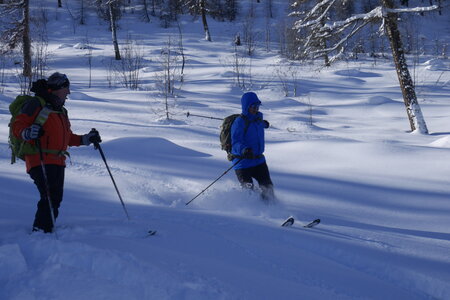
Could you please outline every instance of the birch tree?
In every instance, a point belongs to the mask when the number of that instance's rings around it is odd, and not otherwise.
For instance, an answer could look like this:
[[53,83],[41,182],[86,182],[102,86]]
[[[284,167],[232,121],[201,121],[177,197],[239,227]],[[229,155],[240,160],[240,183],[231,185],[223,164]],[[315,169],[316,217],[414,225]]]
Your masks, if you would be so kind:
[[212,41],[210,32],[206,16],[208,12],[208,7],[207,9],[208,4],[206,0],[186,0],[186,5],[191,15],[194,15],[196,18],[199,14],[202,20],[203,29],[205,33],[205,40],[210,41]]
[[202,19],[202,22],[205,33],[205,40],[210,41],[212,41],[208,25],[206,17],[206,7],[205,0],[199,0],[199,6]]
[[[367,13],[352,15],[344,20],[334,21],[333,22],[328,19],[329,13],[340,0],[320,0],[309,12],[297,11],[291,14],[295,16],[302,16],[302,18],[295,22],[294,29],[300,32],[306,30],[310,31],[304,45],[304,54],[316,58],[326,55],[331,55],[328,62],[332,63],[343,54],[350,39],[359,32],[367,25],[375,22],[382,23],[379,31],[385,33],[389,41],[407,114],[411,130],[426,134],[428,130],[416,96],[414,84],[407,65],[400,33],[398,29],[398,24],[399,14],[404,13],[424,12],[438,9],[438,6],[434,6],[410,8],[396,8],[392,0],[380,0],[380,5],[376,7]],[[300,8],[298,1],[295,7]]]
[[106,21],[108,21],[109,25],[112,35],[112,41],[114,49],[115,55],[115,60],[120,60],[121,58],[118,41],[117,36],[117,20],[119,20],[121,16],[121,12],[120,8],[122,4],[122,0],[93,0],[97,8],[97,12],[98,16]]
[[418,102],[413,81],[408,68],[401,38],[397,23],[398,17],[398,13],[394,11],[394,5],[392,0],[382,0],[382,4],[387,11],[383,13],[383,19],[385,23],[384,28],[389,40],[400,86],[402,93],[410,126],[412,131],[418,130],[422,133],[427,134],[428,130]]
[[119,49],[117,37],[117,26],[116,21],[118,18],[119,13],[118,10],[120,0],[110,0],[107,2],[110,19],[110,23],[112,35],[112,40],[114,48],[115,55],[115,59],[117,60],[121,60],[120,50]]

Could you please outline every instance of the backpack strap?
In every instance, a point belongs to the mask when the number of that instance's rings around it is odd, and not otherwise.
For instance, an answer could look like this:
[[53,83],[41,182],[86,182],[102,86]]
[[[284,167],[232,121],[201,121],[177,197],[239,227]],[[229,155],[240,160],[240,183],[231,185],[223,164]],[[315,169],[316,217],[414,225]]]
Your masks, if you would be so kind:
[[[55,111],[51,109],[47,106],[44,106],[39,113],[35,120],[34,124],[39,124],[37,125],[43,126],[47,120],[50,114],[50,113],[63,114],[67,115],[67,113],[65,109],[62,111]],[[67,151],[61,150],[41,149],[43,153],[53,154],[59,156],[66,156],[70,158],[70,153]]]
[[[45,100],[39,97],[37,97],[41,102],[42,105],[44,102],[44,104],[42,108],[39,113],[35,119],[34,124],[37,124],[41,126],[44,126],[50,114],[50,113],[63,114],[67,115],[67,111],[63,108],[63,110],[61,111],[56,111],[45,105]],[[59,156],[66,156],[70,158],[70,154],[68,151],[60,150],[44,149],[43,147],[42,152]]]
[[37,125],[43,126],[47,120],[49,116],[50,113],[55,112],[49,108],[50,107],[44,106],[40,111],[36,118],[34,122],[34,124],[39,124]]
[[35,97],[38,98],[41,104],[41,108],[42,107],[39,113],[35,119],[34,124],[39,124],[37,125],[43,126],[47,120],[49,116],[50,113],[63,114],[67,116],[67,110],[64,108],[63,107],[61,111],[56,111],[50,108],[46,103],[44,99],[40,97]]

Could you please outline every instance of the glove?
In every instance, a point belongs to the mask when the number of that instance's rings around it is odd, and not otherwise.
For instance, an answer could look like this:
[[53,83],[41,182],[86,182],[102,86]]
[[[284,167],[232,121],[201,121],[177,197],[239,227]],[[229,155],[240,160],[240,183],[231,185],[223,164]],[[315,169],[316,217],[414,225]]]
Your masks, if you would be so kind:
[[82,144],[85,145],[89,145],[92,143],[101,143],[102,141],[99,133],[96,129],[92,129],[89,133],[82,136]]
[[254,154],[252,149],[250,148],[245,148],[243,152],[243,158],[248,159],[252,159],[254,158]]
[[266,120],[263,120],[264,124],[264,128],[269,128],[270,127],[270,123]]
[[34,124],[29,127],[24,129],[21,134],[23,140],[28,141],[37,139],[41,137],[44,133],[44,131],[41,125],[37,124]]

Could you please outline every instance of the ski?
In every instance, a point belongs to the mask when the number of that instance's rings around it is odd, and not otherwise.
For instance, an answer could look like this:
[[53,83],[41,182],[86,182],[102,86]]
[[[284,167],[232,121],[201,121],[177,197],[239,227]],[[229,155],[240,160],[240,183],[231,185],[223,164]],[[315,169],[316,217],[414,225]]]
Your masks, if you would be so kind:
[[150,230],[147,232],[147,236],[152,236],[156,234],[158,232],[155,230]]
[[322,221],[319,219],[315,219],[315,220],[303,226],[305,228],[311,228],[319,224]]
[[[291,216],[285,220],[281,225],[283,227],[290,227],[294,224],[295,220],[294,217]],[[305,228],[311,228],[317,225],[321,222],[320,219],[316,219],[305,225],[302,226]]]
[[284,227],[290,227],[294,224],[295,220],[291,215],[290,217],[289,217],[283,222],[281,226]]

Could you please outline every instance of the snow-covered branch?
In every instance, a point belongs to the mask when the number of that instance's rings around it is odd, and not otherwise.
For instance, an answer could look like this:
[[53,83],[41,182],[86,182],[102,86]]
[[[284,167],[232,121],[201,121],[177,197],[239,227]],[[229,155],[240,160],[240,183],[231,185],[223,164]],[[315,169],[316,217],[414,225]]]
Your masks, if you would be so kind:
[[[311,9],[309,13],[306,15],[302,21],[298,22],[294,25],[294,29],[299,29],[303,27],[308,27],[313,26],[319,24],[325,20],[327,15],[329,11],[336,1],[337,0],[324,0],[316,5],[315,7]],[[307,22],[303,24],[306,20]]]
[[363,28],[370,22],[366,20],[363,23],[358,26],[355,25],[351,32],[339,41],[332,46],[332,47],[324,49],[319,49],[312,52],[312,54],[316,57],[323,55],[325,53],[330,53],[337,50],[337,49],[344,48],[343,45],[353,36]]
[[439,6],[437,5],[431,5],[433,6],[424,7],[406,8],[405,8],[385,9],[385,12],[390,13],[416,13],[427,12],[439,9]]
[[[368,22],[380,19],[385,16],[389,13],[410,13],[427,12],[439,9],[439,6],[435,5],[431,6],[425,7],[403,8],[388,9],[382,6],[379,6],[367,13],[354,15],[342,21],[337,21],[330,23],[326,23],[322,26],[321,31],[332,31],[340,27],[345,26],[350,23],[356,22],[360,20],[368,21]],[[310,19],[313,13],[317,11],[317,7],[323,3],[318,4],[313,9],[302,21],[296,22],[294,29],[298,30],[305,27],[310,27],[319,23],[324,17],[328,12],[331,7],[335,1],[330,2],[332,0],[324,1],[330,4],[323,13],[316,19],[305,22],[303,21]]]
[[328,23],[323,26],[323,30],[330,31],[332,31],[340,27],[347,26],[347,25],[361,20],[365,22],[366,24],[374,20],[375,20],[379,19],[383,17],[383,10],[381,6],[375,8],[371,11],[367,13],[363,14],[358,14],[348,18],[346,20],[333,22],[334,23]]
[[[433,11],[440,8],[436,5],[426,7],[402,8],[389,9],[383,6],[378,6],[367,13],[354,15],[342,21],[324,22],[328,13],[335,1],[336,0],[324,0],[315,6],[303,19],[296,22],[293,28],[299,31],[305,28],[309,28],[311,30],[311,34],[306,38],[305,48],[309,48],[313,44],[314,40],[321,39],[327,39],[340,35],[353,25],[353,29],[342,37],[339,41],[333,44],[333,46],[321,49],[317,49],[313,51],[309,50],[311,54],[315,57],[335,51],[342,48],[348,40],[369,23],[383,20],[390,13],[412,13]],[[362,24],[356,25],[355,24],[361,23]]]

